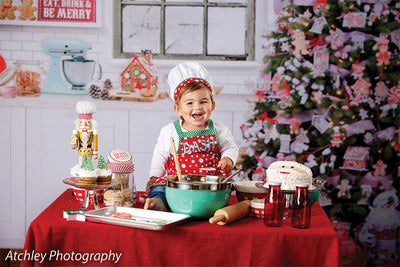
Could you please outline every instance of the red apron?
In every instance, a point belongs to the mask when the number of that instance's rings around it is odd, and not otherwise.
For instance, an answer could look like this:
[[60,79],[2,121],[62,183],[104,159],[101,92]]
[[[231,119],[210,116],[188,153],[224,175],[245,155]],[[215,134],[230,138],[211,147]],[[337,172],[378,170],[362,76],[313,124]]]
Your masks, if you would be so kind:
[[[177,148],[178,159],[179,161],[182,174],[195,174],[206,175],[227,176],[231,173],[221,173],[219,170],[213,171],[202,170],[201,168],[211,167],[216,168],[221,158],[220,147],[217,131],[214,126],[213,121],[209,119],[208,122],[208,129],[184,132],[183,132],[179,122],[179,120],[174,121],[174,125],[178,135],[179,140],[179,144]],[[170,154],[165,165],[166,171],[166,176],[171,176],[176,174],[176,168],[172,153]],[[152,182],[147,186],[159,185],[165,183],[164,177],[160,177],[153,182]]]
[[[202,170],[201,168],[211,167],[216,168],[221,158],[220,147],[217,131],[213,124],[212,120],[208,120],[208,129],[184,132],[183,132],[178,119],[173,123],[178,134],[179,140],[179,144],[177,148],[177,152],[182,174],[186,174],[217,175],[221,176],[223,174],[217,170],[215,171],[210,171]],[[168,158],[166,165],[167,175],[170,176],[176,174],[176,168],[172,153]]]

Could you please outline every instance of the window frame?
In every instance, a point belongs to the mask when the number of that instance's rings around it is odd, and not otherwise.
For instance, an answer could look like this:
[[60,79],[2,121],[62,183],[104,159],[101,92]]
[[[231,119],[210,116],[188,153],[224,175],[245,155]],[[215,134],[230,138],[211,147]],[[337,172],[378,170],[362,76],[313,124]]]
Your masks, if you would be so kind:
[[[255,13],[255,0],[248,0],[248,4],[236,3],[211,3],[206,0],[202,2],[166,2],[165,0],[157,1],[143,1],[115,0],[113,2],[114,27],[113,32],[113,58],[132,58],[135,53],[126,53],[122,51],[122,5],[138,5],[147,6],[152,5],[161,7],[160,23],[161,27],[160,46],[161,53],[152,55],[153,59],[169,59],[192,60],[205,60],[240,61],[255,61]],[[203,19],[204,23],[203,28],[203,54],[190,55],[186,54],[165,54],[165,6],[202,6],[204,9]],[[208,15],[207,11],[209,7],[246,7],[246,22],[247,26],[245,36],[245,55],[207,55],[207,37]]]

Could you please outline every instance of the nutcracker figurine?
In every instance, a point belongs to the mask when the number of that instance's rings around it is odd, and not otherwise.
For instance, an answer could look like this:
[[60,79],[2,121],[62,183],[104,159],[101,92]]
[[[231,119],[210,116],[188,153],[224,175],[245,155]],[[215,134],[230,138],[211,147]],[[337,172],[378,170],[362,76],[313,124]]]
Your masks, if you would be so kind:
[[82,163],[82,160],[85,155],[94,159],[97,159],[98,155],[98,141],[97,122],[92,118],[92,114],[96,112],[96,107],[94,103],[87,101],[79,101],[76,105],[76,110],[79,114],[79,118],[75,121],[76,127],[73,131],[73,134],[71,138],[71,149],[78,149],[79,161],[79,167]]

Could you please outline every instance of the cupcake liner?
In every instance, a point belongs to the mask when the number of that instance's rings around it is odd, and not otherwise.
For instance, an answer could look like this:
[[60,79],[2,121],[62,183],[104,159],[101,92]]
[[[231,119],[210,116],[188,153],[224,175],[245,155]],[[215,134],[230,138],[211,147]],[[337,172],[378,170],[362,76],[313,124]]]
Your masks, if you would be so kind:
[[97,183],[97,177],[79,177],[79,183],[82,184],[88,185],[92,185]]
[[100,185],[110,184],[111,182],[111,176],[101,177],[100,175],[97,179],[97,184]]

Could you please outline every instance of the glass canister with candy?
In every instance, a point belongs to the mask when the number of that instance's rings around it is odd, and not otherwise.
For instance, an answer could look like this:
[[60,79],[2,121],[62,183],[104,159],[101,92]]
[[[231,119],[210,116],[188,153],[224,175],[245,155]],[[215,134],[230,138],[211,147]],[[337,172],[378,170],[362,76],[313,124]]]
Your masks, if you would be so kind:
[[40,96],[43,79],[45,73],[42,62],[37,61],[16,61],[15,64],[17,69],[15,77],[15,84],[17,88],[17,94],[20,96]]
[[[105,203],[116,206],[133,206],[136,201],[136,189],[133,177],[134,165],[132,162],[132,155],[127,151],[120,149],[114,149],[109,152],[107,166],[111,169],[112,173],[112,180],[119,182],[117,186],[113,188],[115,190],[108,190],[112,193],[105,194]],[[111,198],[107,198],[108,195]]]

